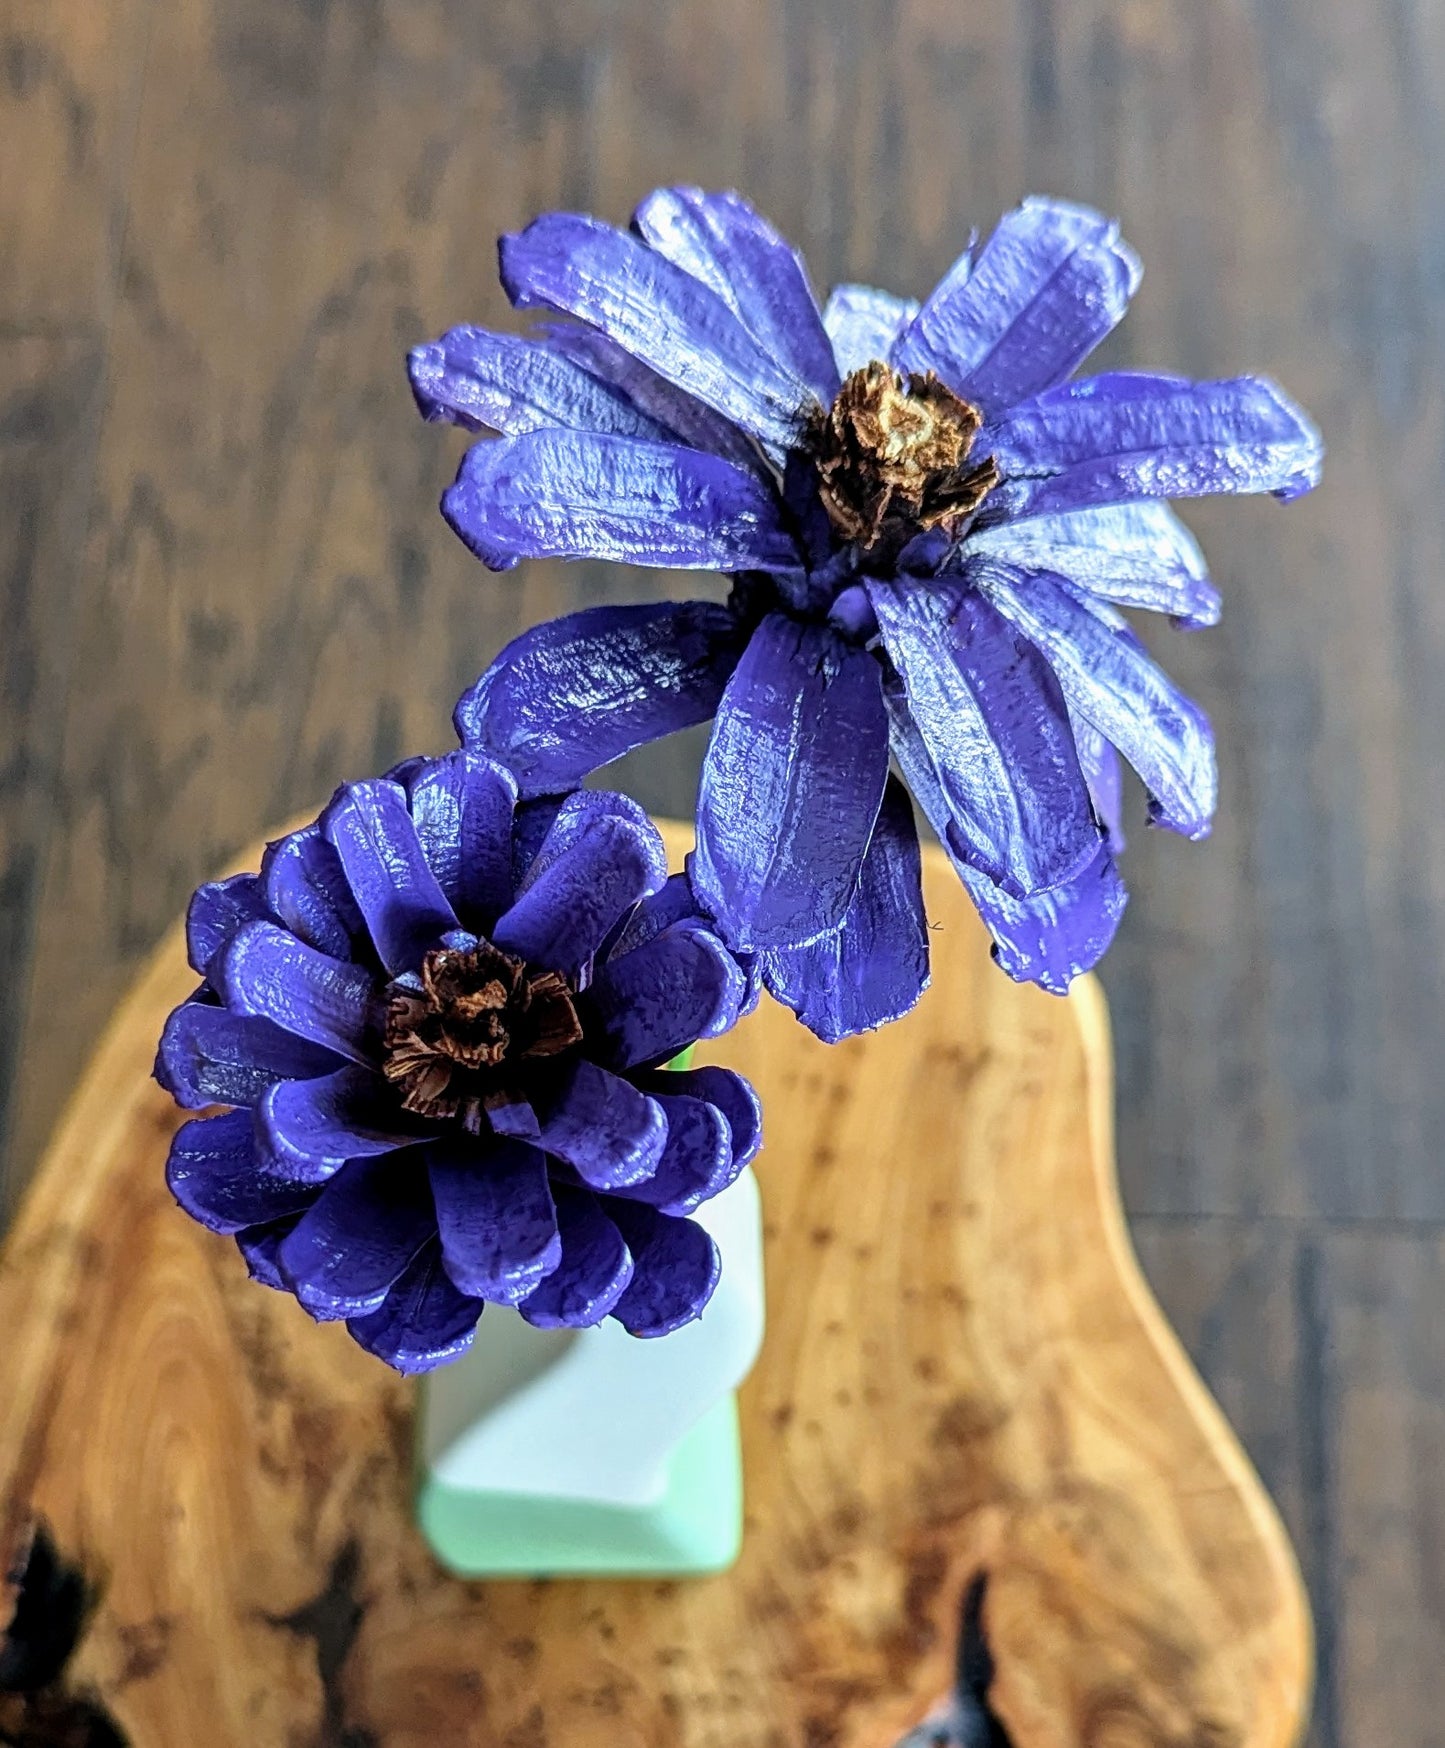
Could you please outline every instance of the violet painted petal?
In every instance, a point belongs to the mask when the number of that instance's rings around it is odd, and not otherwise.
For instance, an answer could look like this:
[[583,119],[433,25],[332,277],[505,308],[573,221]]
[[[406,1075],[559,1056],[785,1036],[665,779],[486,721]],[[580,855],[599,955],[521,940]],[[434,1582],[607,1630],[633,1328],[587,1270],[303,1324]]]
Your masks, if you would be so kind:
[[1093,595],[1118,605],[1165,613],[1179,625],[1192,628],[1217,624],[1221,605],[1197,542],[1165,502],[1153,501],[1109,505],[1003,523],[970,534],[961,549],[964,559],[979,555],[1057,573]]
[[652,1175],[637,1183],[617,1188],[612,1194],[644,1202],[669,1214],[688,1215],[735,1180],[743,1165],[735,1157],[730,1130],[724,1113],[715,1106],[695,1097],[659,1093],[658,1100],[666,1114],[666,1145]]
[[903,684],[907,710],[925,741],[949,808],[947,840],[954,853],[1018,898],[1059,885],[1086,867],[1098,851],[1099,836],[1060,690],[1046,662],[991,605],[965,584],[941,578],[932,583],[867,581],[885,645]]
[[366,924],[349,888],[340,859],[318,821],[268,846],[261,867],[270,911],[302,942],[337,959],[352,959],[357,944],[366,940]]
[[381,1309],[366,1317],[348,1320],[348,1332],[361,1347],[405,1375],[421,1374],[457,1357],[471,1346],[484,1302],[461,1294],[450,1280],[443,1265],[439,1246],[432,1242],[421,1251],[389,1291]]
[[921,884],[921,857],[912,809],[902,785],[891,777],[864,863],[859,890],[839,931],[804,947],[772,951],[760,956],[762,975],[771,994],[825,1042],[833,1043],[901,1017],[915,1005],[929,983],[929,938]]
[[656,1170],[668,1139],[668,1125],[661,1105],[626,1080],[589,1061],[578,1061],[570,1066],[539,1109],[540,1143],[548,1152],[569,1163],[588,1186],[608,1191],[649,1178]]
[[1112,221],[1082,206],[1035,197],[1002,218],[988,242],[963,273],[950,273],[895,344],[892,363],[906,371],[934,370],[944,382],[990,417],[1065,380],[1123,317],[1143,270]]
[[669,1060],[698,1039],[720,1035],[734,1025],[749,991],[744,973],[716,935],[695,924],[682,922],[629,953],[599,967],[585,999],[596,1018],[588,1039],[606,1065],[621,1070]]
[[512,900],[512,834],[517,782],[506,769],[473,748],[464,747],[427,764],[414,778],[410,792],[411,814],[424,857],[444,897],[464,926],[484,935]]
[[587,1327],[601,1322],[610,1312],[633,1276],[633,1259],[617,1227],[591,1191],[557,1184],[554,1193],[562,1250],[561,1262],[517,1308],[524,1319],[538,1327]]
[[513,1305],[526,1296],[561,1262],[562,1248],[545,1155],[537,1148],[516,1140],[498,1140],[485,1147],[469,1141],[442,1142],[429,1150],[429,1173],[446,1270],[458,1289],[472,1297]]
[[887,728],[880,669],[874,657],[839,638],[830,628],[770,614],[757,628],[723,695],[703,768],[698,805],[693,887],[731,946],[739,950],[798,944],[839,925],[853,896],[887,776]]
[[552,429],[474,445],[463,458],[455,483],[443,494],[442,513],[463,542],[493,570],[509,570],[525,557],[589,558],[651,566],[721,570],[786,566],[799,562],[793,540],[780,523],[777,497],[759,479],[718,456],[663,443]]
[[591,771],[640,745],[712,717],[746,638],[729,609],[706,601],[591,608],[530,629],[508,645],[457,706],[454,723],[465,744],[491,754],[515,774],[523,797],[569,790]]
[[1071,709],[1070,719],[1081,764],[1096,812],[1105,830],[1106,843],[1114,857],[1121,855],[1127,844],[1122,822],[1122,769],[1117,751],[1092,725]]
[[281,1245],[299,1222],[301,1214],[294,1214],[260,1225],[247,1228],[237,1233],[236,1242],[251,1279],[274,1290],[290,1293],[291,1289],[280,1268],[279,1253]]
[[600,330],[653,369],[779,451],[787,449],[796,434],[798,415],[811,398],[808,386],[765,350],[717,294],[638,240],[582,215],[555,213],[538,218],[522,232],[504,237],[500,245],[502,283],[516,307],[545,307],[575,317]]
[[737,1171],[751,1163],[762,1147],[762,1108],[757,1093],[746,1079],[735,1071],[712,1065],[697,1068],[656,1071],[643,1076],[643,1088],[658,1097],[671,1093],[706,1101],[722,1113],[729,1126],[734,1165]]
[[599,953],[600,960],[621,956],[646,943],[677,923],[690,920],[704,922],[687,875],[681,872],[670,876],[657,892],[640,901],[608,938]]
[[621,1232],[634,1259],[635,1271],[631,1283],[618,1300],[611,1313],[636,1337],[657,1337],[665,1335],[699,1318],[715,1290],[721,1273],[721,1256],[711,1236],[693,1220],[670,1216],[643,1204],[611,1199],[606,1208]]
[[167,1019],[157,1057],[155,1077],[182,1107],[196,1109],[215,1104],[250,1106],[256,1104],[269,1088],[281,1080],[329,1073],[340,1066],[340,1059],[330,1050],[287,1032],[265,1019],[233,1014],[224,1008],[201,1002],[184,1002]]
[[401,1109],[394,1092],[380,1075],[367,1068],[349,1064],[319,1078],[280,1082],[267,1090],[256,1111],[256,1139],[259,1160],[273,1173],[307,1184],[327,1180],[350,1159],[374,1156],[416,1145],[434,1133],[434,1128]]
[[425,419],[513,435],[553,426],[659,440],[668,434],[663,426],[640,411],[623,394],[544,343],[464,325],[452,329],[437,341],[414,349],[408,357],[408,372],[416,401]]
[[652,248],[716,293],[762,346],[827,404],[836,393],[841,381],[802,258],[750,204],[735,192],[708,193],[696,188],[679,187],[654,191],[635,211],[633,226]]
[[1270,381],[1252,376],[1210,383],[1142,373],[1113,373],[1076,382],[1012,408],[980,436],[1011,484],[1000,501],[1017,517],[1043,515],[1136,498],[1178,498],[1220,493],[1271,492],[1284,499],[1300,496],[1319,482],[1323,453],[1322,439],[1304,413]]
[[530,963],[562,972],[575,980],[620,917],[641,897],[660,888],[668,875],[661,843],[654,830],[643,831],[621,818],[603,818],[594,821],[569,853],[555,860],[499,919],[491,935],[496,946]]
[[251,874],[240,874],[220,881],[203,884],[194,893],[187,912],[186,929],[188,961],[200,976],[205,976],[210,962],[237,930],[247,922],[264,919],[268,914],[265,892],[258,877]]
[[389,1290],[436,1231],[436,1220],[426,1174],[417,1161],[380,1158],[352,1160],[332,1178],[277,1251],[280,1270],[302,1305],[318,1320],[364,1316],[379,1309]]
[[542,845],[545,841],[565,798],[554,795],[520,801],[514,814],[512,856],[513,894],[525,884]]
[[294,1035],[321,1044],[354,1061],[369,1063],[375,1048],[378,991],[370,974],[360,966],[344,963],[312,949],[278,926],[262,921],[244,926],[220,955],[212,977],[225,1005],[233,1012],[267,1018]]
[[1130,633],[1109,627],[1052,574],[975,560],[968,572],[1002,614],[1046,656],[1073,710],[1100,731],[1129,760],[1150,793],[1150,819],[1194,840],[1208,834],[1217,798],[1217,776],[1212,733],[1205,713],[1177,689]]
[[460,924],[427,861],[407,804],[406,792],[397,784],[382,779],[345,785],[323,815],[323,831],[335,848],[382,964],[395,976],[417,969],[426,952]]
[[557,861],[570,855],[596,825],[603,822],[626,825],[644,841],[652,875],[658,883],[666,879],[666,854],[659,832],[646,811],[629,796],[616,791],[583,789],[562,798],[556,806],[549,825],[517,887],[516,898],[522,897]]
[[832,344],[838,371],[845,376],[873,361],[885,361],[902,329],[918,315],[919,303],[865,285],[846,283],[833,287],[823,311],[823,322]]
[[1112,858],[1102,843],[1096,859],[1069,883],[1023,901],[1011,897],[951,851],[946,837],[950,811],[922,738],[904,715],[894,714],[893,750],[913,795],[930,820],[994,939],[994,959],[1014,981],[1034,982],[1053,993],[1065,994],[1074,977],[1092,968],[1111,943],[1128,898]]
[[183,1125],[172,1141],[166,1168],[167,1185],[183,1210],[212,1231],[227,1234],[303,1211],[316,1197],[315,1189],[283,1180],[258,1168],[254,1152],[250,1114],[239,1110],[208,1118],[194,1119]]

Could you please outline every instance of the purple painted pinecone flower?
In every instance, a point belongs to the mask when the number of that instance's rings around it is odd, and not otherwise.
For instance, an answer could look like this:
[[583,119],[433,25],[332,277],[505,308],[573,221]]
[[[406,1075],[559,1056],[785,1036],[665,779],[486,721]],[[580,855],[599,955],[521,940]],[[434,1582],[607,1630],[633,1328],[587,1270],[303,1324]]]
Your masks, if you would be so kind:
[[585,1327],[611,1314],[636,1336],[662,1336],[699,1315],[721,1267],[713,1239],[687,1214],[732,1182],[760,1145],[760,1107],[746,1080],[723,1068],[662,1069],[693,1041],[725,1032],[746,1002],[746,978],[714,932],[698,917],[685,876],[668,877],[662,843],[647,816],[625,796],[597,791],[519,804],[510,773],[467,748],[340,789],[318,821],[270,845],[260,872],[200,887],[188,913],[189,954],[203,986],[169,1016],[156,1076],[184,1107],[234,1107],[184,1124],[171,1147],[167,1180],[183,1208],[212,1230],[235,1234],[253,1277],[292,1293],[316,1319],[344,1319],[359,1344],[402,1371],[425,1371],[467,1347],[485,1303],[513,1305],[534,1325]]
[[820,313],[798,255],[739,196],[672,188],[649,196],[626,234],[588,217],[553,213],[501,241],[502,280],[514,304],[560,317],[528,339],[460,327],[411,354],[411,382],[425,416],[502,434],[470,449],[442,506],[455,531],[493,569],[545,554],[728,571],[736,578],[730,601],[595,608],[528,631],[507,649],[458,708],[462,739],[507,761],[528,796],[564,789],[633,746],[715,716],[699,800],[695,888],[733,950],[755,954],[763,981],[824,1038],[836,1038],[906,1012],[927,980],[927,947],[912,810],[888,777],[890,751],[982,912],[1009,974],[1060,991],[1104,952],[1121,914],[1117,748],[1143,778],[1154,822],[1199,838],[1211,821],[1217,781],[1209,723],[1145,654],[1118,609],[1160,610],[1184,626],[1212,624],[1220,608],[1196,544],[1162,500],[1221,491],[1297,496],[1318,482],[1322,443],[1304,415],[1273,385],[1254,377],[1203,383],[1141,372],[1068,379],[1123,316],[1141,269],[1112,222],[1079,206],[1033,198],[1005,217],[984,248],[964,254],[922,306],[861,285],[838,286]]

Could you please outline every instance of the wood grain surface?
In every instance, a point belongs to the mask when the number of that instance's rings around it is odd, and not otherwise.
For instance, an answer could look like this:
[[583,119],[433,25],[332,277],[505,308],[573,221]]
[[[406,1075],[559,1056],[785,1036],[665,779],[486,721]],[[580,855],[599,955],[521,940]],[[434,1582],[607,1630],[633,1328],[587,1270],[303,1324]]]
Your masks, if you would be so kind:
[[[925,871],[935,928],[935,985],[907,1022],[830,1050],[769,1004],[713,1051],[753,1077],[768,1113],[762,1184],[770,1313],[762,1357],[741,1395],[748,1499],[744,1556],[733,1573],[705,1581],[461,1584],[436,1570],[409,1519],[412,1391],[331,1326],[316,1328],[290,1299],[250,1284],[233,1245],[196,1228],[171,1205],[160,1172],[175,1114],[148,1076],[152,1039],[191,978],[175,934],[122,1007],[42,1167],[0,1267],[1,1522],[28,1505],[45,1514],[61,1547],[101,1581],[101,1603],[71,1672],[139,1748],[303,1744],[363,1748],[894,1748],[949,1686],[962,1595],[975,1591],[973,1703],[1012,1748],[1294,1748],[1308,1689],[1309,1633],[1299,1581],[1278,1518],[1145,1288],[1126,1239],[1113,1172],[1108,1017],[1092,979],[1065,1002],[1007,983],[990,964],[985,933],[938,849]],[[675,863],[692,835],[671,831]]]
[[[1117,1024],[1121,1177],[1158,1288],[1283,1502],[1311,1583],[1322,1648],[1315,1748],[1423,1739],[1445,1703],[1444,1529],[1426,1477],[1445,1471],[1439,1380],[1419,1344],[1445,1320],[1445,1281],[1431,1264],[1445,1227],[1440,1007],[1445,991],[1445,589],[1445,202],[1445,8],[1429,0],[572,0],[7,0],[0,25],[0,1083],[7,1200],[18,1195],[105,1019],[197,879],[276,819],[403,751],[441,748],[454,692],[524,623],[582,603],[668,594],[676,578],[536,564],[505,580],[483,574],[435,516],[456,446],[414,421],[399,363],[404,347],[458,319],[504,322],[492,239],[546,205],[578,205],[620,220],[642,192],[668,179],[741,186],[805,246],[819,281],[857,276],[923,292],[969,231],[1033,188],[1119,211],[1148,265],[1144,289],[1106,359],[1209,376],[1268,370],[1315,411],[1331,445],[1326,487],[1306,502],[1190,505],[1227,601],[1218,631],[1150,637],[1217,722],[1224,782],[1220,825],[1207,847],[1136,829],[1126,865],[1134,902],[1103,973]],[[686,736],[633,764],[629,780],[654,809],[690,808],[699,742]]]

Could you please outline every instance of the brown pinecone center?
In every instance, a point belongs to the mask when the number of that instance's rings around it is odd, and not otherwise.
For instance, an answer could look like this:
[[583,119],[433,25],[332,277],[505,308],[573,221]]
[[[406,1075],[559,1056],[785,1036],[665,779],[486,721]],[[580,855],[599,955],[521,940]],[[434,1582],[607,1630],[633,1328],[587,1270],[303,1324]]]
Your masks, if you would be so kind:
[[903,540],[917,532],[964,519],[975,511],[1001,479],[992,458],[972,464],[968,458],[982,421],[980,412],[941,383],[933,372],[905,374],[875,360],[848,375],[830,409],[818,409],[808,429],[808,445],[819,472],[821,497],[832,524],[844,538],[872,549],[887,537]]
[[425,1118],[458,1119],[474,1133],[483,1127],[483,1113],[524,1097],[529,1067],[538,1059],[558,1055],[580,1041],[583,1033],[572,989],[559,972],[533,969],[484,940],[471,949],[438,948],[425,955],[418,988],[399,982],[391,991],[384,1033],[383,1073],[399,1091],[404,1108]]

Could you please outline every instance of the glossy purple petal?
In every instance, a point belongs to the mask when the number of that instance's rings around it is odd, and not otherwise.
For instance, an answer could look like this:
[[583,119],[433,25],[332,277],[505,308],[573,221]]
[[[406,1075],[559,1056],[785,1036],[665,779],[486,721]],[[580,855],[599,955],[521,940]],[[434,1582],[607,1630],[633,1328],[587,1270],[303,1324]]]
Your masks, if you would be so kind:
[[1081,206],[1035,197],[1003,217],[986,245],[963,271],[952,272],[927,301],[894,347],[892,362],[906,371],[934,370],[944,382],[990,417],[1063,381],[1121,320],[1143,272],[1138,259],[1121,239],[1115,222]]
[[288,1033],[264,1019],[233,1014],[221,1007],[195,1001],[180,1004],[167,1019],[154,1070],[158,1082],[185,1108],[198,1109],[214,1104],[253,1106],[277,1080],[327,1073],[341,1065],[334,1052]]
[[703,769],[698,805],[693,887],[731,946],[739,950],[798,944],[836,928],[852,900],[887,776],[887,724],[879,666],[872,656],[840,639],[830,628],[770,614],[757,628],[722,698]]
[[244,923],[266,918],[268,914],[265,892],[257,875],[241,874],[224,880],[203,884],[194,893],[187,912],[186,929],[188,961],[200,976],[205,976],[212,959]]
[[460,926],[457,917],[428,864],[401,785],[383,779],[345,785],[323,815],[323,830],[337,852],[350,887],[383,965],[394,975],[416,970],[427,951]]
[[239,1110],[186,1122],[173,1138],[166,1166],[167,1185],[182,1209],[213,1232],[229,1234],[303,1211],[317,1195],[314,1189],[281,1179],[258,1168],[254,1151],[250,1113]]
[[886,360],[902,329],[918,315],[919,303],[865,285],[846,283],[833,287],[822,314],[825,328],[831,341],[838,371],[845,376],[871,362]]
[[546,307],[589,323],[661,375],[780,451],[795,438],[799,413],[811,399],[808,386],[757,342],[718,295],[640,241],[584,216],[554,212],[537,219],[522,232],[502,238],[500,248],[502,282],[516,307]]
[[666,880],[666,855],[659,832],[646,811],[630,797],[613,790],[579,790],[559,800],[545,834],[517,885],[516,896],[520,899],[558,860],[570,856],[598,823],[625,825],[646,841],[646,856],[656,883]]
[[212,977],[224,1003],[233,1012],[266,1018],[297,1037],[309,1039],[357,1062],[369,1062],[375,1049],[378,990],[365,968],[339,961],[308,947],[277,925],[262,922],[245,925],[219,957]]
[[521,801],[514,813],[512,853],[512,876],[514,894],[526,883],[542,845],[546,840],[566,797],[552,795]]
[[868,588],[886,648],[902,682],[908,712],[925,741],[949,808],[947,840],[954,853],[1018,898],[1063,883],[1090,864],[1100,841],[1061,692],[1046,662],[993,607],[965,584],[940,578],[933,583],[868,581]]
[[804,947],[771,951],[760,956],[762,976],[771,994],[825,1042],[833,1043],[901,1017],[915,1005],[929,983],[929,939],[921,882],[921,856],[912,810],[903,786],[891,777],[864,863],[859,889],[840,929]]
[[1138,498],[1179,498],[1220,493],[1271,492],[1285,500],[1301,495],[1319,482],[1323,452],[1321,437],[1302,411],[1272,383],[1253,376],[1209,383],[1142,373],[1114,373],[1073,383],[1011,409],[979,437],[980,452],[987,445],[1009,482],[998,502],[1018,519]]
[[661,842],[654,830],[643,831],[623,819],[611,818],[596,820],[569,853],[555,860],[499,919],[491,935],[496,946],[532,964],[559,971],[576,980],[616,922],[642,896],[661,887],[668,874]]
[[981,555],[1063,575],[1074,585],[1116,605],[1169,614],[1178,625],[1194,628],[1218,623],[1221,599],[1212,585],[1198,544],[1166,503],[1156,501],[1116,504],[1004,523],[969,535],[962,549],[965,558]]
[[652,248],[716,293],[767,352],[779,360],[824,402],[830,402],[840,385],[832,349],[801,257],[755,209],[735,192],[710,193],[694,188],[658,189],[637,207],[633,226]]
[[393,1091],[379,1074],[354,1064],[318,1078],[283,1082],[269,1088],[256,1112],[256,1141],[260,1162],[275,1174],[305,1183],[320,1183],[333,1175],[350,1159],[375,1156],[418,1144],[434,1133],[434,1128],[401,1109]]
[[389,1290],[436,1231],[436,1220],[426,1173],[414,1159],[401,1162],[384,1158],[353,1160],[329,1180],[314,1203],[280,1245],[277,1255],[281,1272],[303,1306],[317,1319],[361,1317],[379,1309]]
[[526,557],[588,558],[653,566],[721,570],[786,566],[799,562],[793,540],[780,523],[777,498],[759,479],[718,456],[662,443],[552,429],[474,445],[463,458],[455,483],[443,494],[442,512],[459,537],[492,570],[507,570]]
[[652,1175],[642,1181],[616,1189],[613,1193],[632,1200],[640,1200],[665,1212],[682,1215],[690,1213],[734,1181],[743,1166],[735,1154],[725,1113],[705,1100],[683,1095],[658,1093],[658,1100],[666,1114],[666,1145]]
[[476,749],[464,747],[427,764],[413,779],[410,792],[411,813],[424,857],[444,897],[464,926],[483,935],[512,900],[512,835],[517,786],[511,773]]
[[491,754],[514,773],[524,797],[566,791],[595,769],[634,748],[712,717],[746,640],[734,616],[723,605],[693,601],[588,609],[530,629],[508,645],[456,707],[456,730],[467,745]]
[[744,973],[716,935],[696,924],[682,923],[671,928],[635,950],[600,967],[586,996],[597,1028],[588,1032],[592,1046],[607,1065],[620,1070],[669,1060],[698,1039],[719,1035],[734,1024],[748,992]]
[[428,1167],[446,1270],[459,1290],[472,1297],[515,1305],[557,1267],[563,1254],[545,1155],[537,1148],[515,1140],[498,1140],[483,1148],[472,1142],[439,1143],[428,1152]]
[[262,865],[262,876],[271,912],[302,942],[337,959],[351,959],[356,946],[366,938],[366,923],[350,891],[339,856],[316,822],[268,846]]
[[601,960],[623,955],[646,943],[677,923],[692,920],[704,922],[687,874],[672,874],[658,891],[639,902],[608,938],[599,954]]
[[1071,707],[1121,751],[1150,791],[1150,819],[1195,840],[1208,834],[1217,797],[1217,776],[1212,733],[1205,713],[1175,687],[1132,635],[1105,624],[1054,575],[976,560],[969,572],[997,608],[1042,652],[1055,672]]
[[424,418],[515,436],[550,426],[659,441],[669,434],[662,425],[639,410],[622,393],[544,343],[467,326],[455,327],[435,342],[415,348],[407,358],[412,391]]
[[539,1327],[586,1327],[598,1323],[608,1315],[633,1276],[633,1259],[618,1229],[591,1191],[558,1184],[553,1187],[563,1256],[558,1266],[517,1308],[525,1320]]
[[457,1357],[471,1346],[484,1302],[461,1294],[450,1280],[443,1265],[439,1246],[432,1242],[421,1251],[391,1288],[380,1310],[348,1321],[348,1332],[362,1348],[404,1374],[421,1374]]
[[236,1242],[251,1279],[274,1290],[290,1293],[291,1289],[280,1268],[279,1255],[281,1245],[299,1222],[302,1214],[292,1214],[267,1223],[242,1230],[236,1234]]
[[712,1065],[689,1069],[653,1071],[642,1078],[644,1089],[657,1096],[672,1094],[706,1101],[721,1111],[729,1126],[734,1167],[739,1171],[755,1158],[762,1145],[762,1108],[757,1093],[746,1079],[734,1071]]
[[613,1190],[649,1177],[656,1171],[668,1139],[668,1125],[661,1105],[626,1080],[589,1061],[578,1061],[570,1066],[539,1108],[540,1143],[548,1152],[569,1163],[587,1185],[600,1190]]
[[711,1236],[693,1220],[670,1216],[646,1205],[609,1199],[608,1212],[620,1230],[635,1261],[632,1281],[613,1308],[613,1315],[636,1337],[664,1336],[698,1318],[716,1289],[721,1270],[721,1257]]

